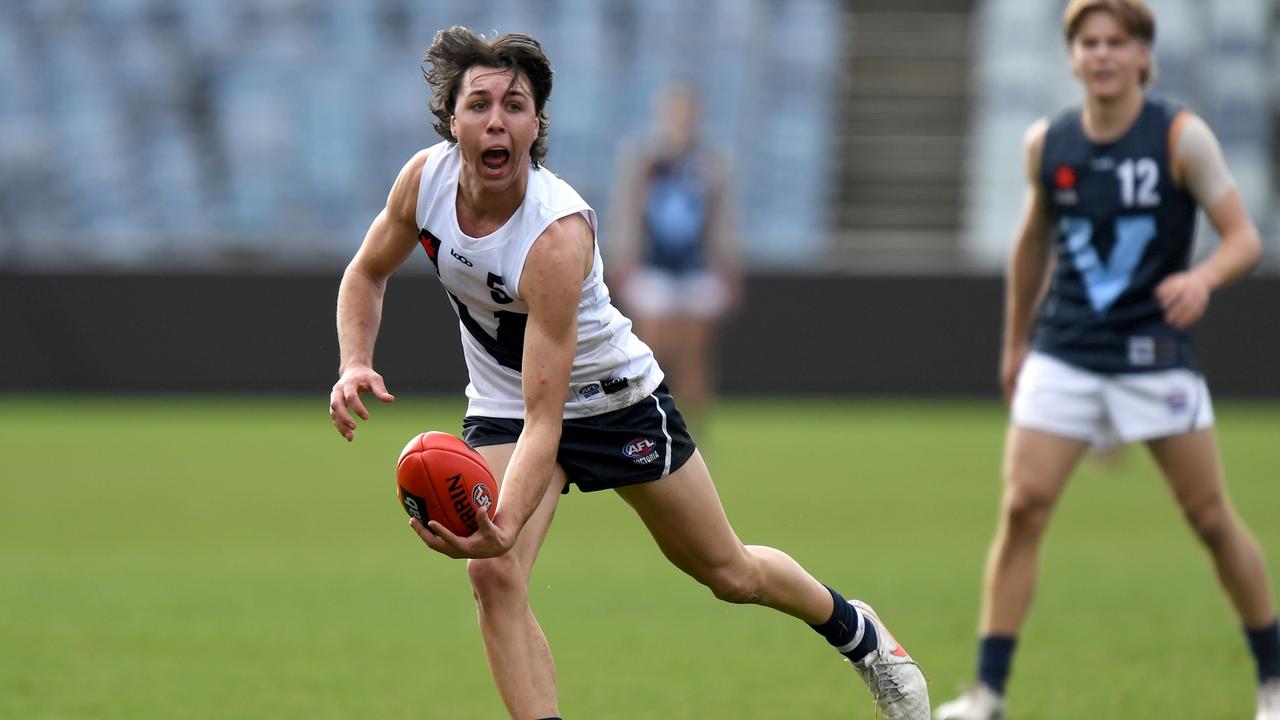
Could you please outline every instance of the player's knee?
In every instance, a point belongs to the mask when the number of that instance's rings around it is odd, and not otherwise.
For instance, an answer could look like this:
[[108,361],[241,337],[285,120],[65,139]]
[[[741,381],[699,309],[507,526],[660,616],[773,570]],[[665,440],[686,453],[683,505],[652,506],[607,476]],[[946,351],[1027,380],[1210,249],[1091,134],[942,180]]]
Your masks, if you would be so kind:
[[1003,509],[1008,526],[1015,532],[1039,534],[1046,527],[1053,507],[1053,497],[1048,494],[1032,488],[1014,486],[1006,492]]
[[1223,544],[1230,531],[1233,520],[1230,512],[1224,502],[1216,500],[1183,507],[1184,515],[1196,534],[1204,544],[1211,548],[1215,548]]
[[700,574],[697,579],[710,589],[717,599],[736,604],[748,604],[757,602],[761,595],[762,584],[758,574],[752,566],[745,564],[736,564],[721,566]]
[[493,602],[499,598],[510,597],[514,594],[522,595],[528,591],[518,564],[506,556],[493,558],[468,560],[467,571],[477,603]]

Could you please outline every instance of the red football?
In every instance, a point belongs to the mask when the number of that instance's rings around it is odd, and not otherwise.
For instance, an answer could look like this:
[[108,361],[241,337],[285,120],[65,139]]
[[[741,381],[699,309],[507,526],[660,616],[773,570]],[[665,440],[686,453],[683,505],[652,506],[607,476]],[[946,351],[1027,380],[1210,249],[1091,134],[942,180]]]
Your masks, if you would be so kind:
[[468,536],[478,528],[477,509],[481,509],[492,517],[498,493],[497,484],[483,457],[462,440],[448,433],[431,431],[416,436],[406,445],[399,458],[396,470],[398,496],[407,513],[425,523],[429,520],[435,520],[458,536]]

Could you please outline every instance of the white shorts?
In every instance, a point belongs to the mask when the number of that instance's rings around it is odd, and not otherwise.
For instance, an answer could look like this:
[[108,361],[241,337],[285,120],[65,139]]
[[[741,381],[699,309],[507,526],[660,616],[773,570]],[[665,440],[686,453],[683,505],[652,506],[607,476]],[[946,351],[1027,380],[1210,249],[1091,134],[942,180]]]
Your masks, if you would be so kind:
[[621,298],[626,308],[627,314],[639,317],[667,317],[680,316],[708,319],[716,318],[727,310],[729,301],[729,291],[722,279],[714,273],[705,270],[676,274],[650,267],[642,267],[635,272],[622,289]]
[[1097,449],[1106,449],[1118,444],[1183,434],[1214,426],[1214,417],[1209,392],[1203,376],[1189,369],[1176,369],[1132,374],[1102,375],[1079,368],[1042,353],[1032,352],[1025,362],[1018,377],[1012,405],[1012,424],[1089,442]]

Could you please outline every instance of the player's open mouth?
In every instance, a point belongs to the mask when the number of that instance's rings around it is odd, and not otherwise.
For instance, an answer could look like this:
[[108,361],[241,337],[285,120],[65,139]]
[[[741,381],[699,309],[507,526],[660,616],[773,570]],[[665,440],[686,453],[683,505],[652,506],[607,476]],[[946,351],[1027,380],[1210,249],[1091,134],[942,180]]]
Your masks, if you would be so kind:
[[496,148],[484,151],[481,157],[482,161],[486,168],[494,173],[500,172],[504,169],[508,162],[510,157],[510,152],[505,149]]

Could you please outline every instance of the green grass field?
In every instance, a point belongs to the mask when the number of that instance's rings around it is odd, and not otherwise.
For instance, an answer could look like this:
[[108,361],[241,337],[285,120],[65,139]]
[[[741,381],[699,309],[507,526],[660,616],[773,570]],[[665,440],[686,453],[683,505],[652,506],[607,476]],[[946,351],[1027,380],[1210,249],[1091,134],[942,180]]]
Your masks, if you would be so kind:
[[[0,718],[490,719],[505,716],[484,664],[463,564],[432,554],[413,536],[394,497],[393,463],[406,438],[424,429],[457,430],[462,404],[412,397],[379,409],[350,446],[331,431],[323,393],[307,399],[77,398],[0,397]],[[745,541],[782,547],[825,581],[876,604],[932,678],[934,702],[945,699],[971,677],[980,570],[996,507],[1004,411],[992,404],[731,401],[721,405],[706,452],[730,518]],[[1208,563],[1144,454],[1135,447],[1114,466],[1087,465],[1070,486],[1047,541],[1040,589],[1015,667],[1011,696],[1014,718],[1248,718],[1253,712],[1252,661]],[[666,564],[624,504],[612,493],[565,497],[534,577],[533,603],[558,659],[562,710],[568,718],[868,718],[874,712],[855,675],[804,625],[761,608],[724,605]],[[1219,431],[1235,501],[1269,553],[1272,578],[1280,577],[1280,405],[1219,404]]]

